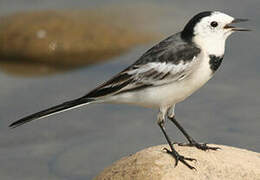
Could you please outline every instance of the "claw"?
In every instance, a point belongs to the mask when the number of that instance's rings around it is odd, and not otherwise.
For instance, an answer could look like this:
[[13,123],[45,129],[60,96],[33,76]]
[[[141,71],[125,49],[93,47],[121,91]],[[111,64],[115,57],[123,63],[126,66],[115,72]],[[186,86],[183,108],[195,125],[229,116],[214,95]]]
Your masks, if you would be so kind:
[[175,166],[174,166],[175,168],[178,164],[179,159],[176,158],[175,161]]
[[186,161],[197,161],[196,159],[192,158],[185,157],[181,155],[179,155],[176,151],[176,153],[172,151],[168,150],[170,149],[164,148],[162,149],[164,150],[173,157],[174,157],[175,161],[175,167],[177,166],[179,161],[180,161],[189,168],[193,170],[196,170],[196,168],[188,164]]

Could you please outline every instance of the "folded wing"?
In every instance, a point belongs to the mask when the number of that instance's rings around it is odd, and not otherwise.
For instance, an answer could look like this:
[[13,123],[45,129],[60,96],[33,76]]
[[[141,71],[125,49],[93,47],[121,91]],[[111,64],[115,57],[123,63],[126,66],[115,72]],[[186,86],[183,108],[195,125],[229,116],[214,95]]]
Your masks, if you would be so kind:
[[200,49],[191,44],[189,44],[178,38],[181,38],[177,34],[166,39],[161,42],[150,49],[133,64],[115,76],[111,79],[95,89],[89,93],[84,97],[89,98],[101,98],[105,96],[109,96],[120,93],[133,91],[152,86],[158,86],[171,83],[175,81],[179,81],[191,74],[193,65],[196,63],[196,56],[200,53]]

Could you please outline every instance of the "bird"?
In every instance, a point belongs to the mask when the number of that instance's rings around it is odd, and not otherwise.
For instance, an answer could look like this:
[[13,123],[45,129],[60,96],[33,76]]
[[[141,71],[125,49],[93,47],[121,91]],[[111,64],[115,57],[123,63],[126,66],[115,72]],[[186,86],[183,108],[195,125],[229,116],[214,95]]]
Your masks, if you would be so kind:
[[216,147],[211,147],[204,143],[199,143],[192,138],[176,119],[175,112],[175,105],[184,100],[204,85],[207,81],[211,79],[220,66],[224,56],[226,39],[234,32],[243,31],[250,31],[249,29],[236,27],[232,24],[247,21],[248,19],[235,18],[219,11],[203,11],[192,17],[184,27],[182,31],[172,35],[161,41],[149,49],[132,64],[105,82],[83,96],[60,104],[30,115],[13,122],[9,127],[14,128],[31,121],[44,118],[59,113],[86,105],[97,103],[126,104],[134,105],[149,108],[158,109],[157,122],[170,148],[164,148],[166,154],[170,154],[175,160],[175,167],[181,162],[190,169],[196,169],[189,163],[197,159],[183,156],[175,150],[174,144],[166,132],[165,127],[165,123],[167,119],[174,123],[187,139],[188,143],[177,143],[183,146],[192,146],[202,150],[216,150],[220,148]]

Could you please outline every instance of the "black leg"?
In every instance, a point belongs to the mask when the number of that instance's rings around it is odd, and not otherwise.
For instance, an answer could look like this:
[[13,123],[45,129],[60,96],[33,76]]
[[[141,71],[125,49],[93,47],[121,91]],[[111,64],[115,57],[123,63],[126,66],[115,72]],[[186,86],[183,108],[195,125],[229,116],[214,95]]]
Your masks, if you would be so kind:
[[183,146],[193,146],[197,148],[205,151],[208,150],[217,150],[221,148],[217,147],[211,147],[209,146],[205,143],[197,143],[185,130],[178,122],[175,117],[175,116],[172,117],[168,116],[168,117],[176,126],[183,134],[187,139],[189,142],[188,144],[182,143],[178,143],[178,145]]
[[189,168],[192,169],[196,169],[192,166],[190,165],[185,161],[196,161],[196,160],[192,158],[188,158],[181,155],[179,155],[179,153],[175,150],[171,141],[165,130],[164,125],[164,121],[162,120],[157,122],[159,123],[158,124],[162,131],[169,145],[171,150],[170,150],[166,148],[164,148],[164,150],[173,157],[174,157],[176,162],[175,161],[175,166],[177,166],[178,162],[179,161],[180,161]]

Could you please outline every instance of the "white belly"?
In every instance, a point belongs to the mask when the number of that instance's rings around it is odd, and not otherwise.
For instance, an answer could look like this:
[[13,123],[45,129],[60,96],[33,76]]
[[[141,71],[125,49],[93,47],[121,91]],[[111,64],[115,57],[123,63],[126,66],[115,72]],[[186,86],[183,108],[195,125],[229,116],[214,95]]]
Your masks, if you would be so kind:
[[190,75],[184,79],[174,82],[170,84],[154,87],[147,88],[143,90],[139,91],[124,93],[118,95],[113,97],[109,101],[113,103],[119,103],[132,104],[147,107],[156,108],[166,106],[171,106],[177,103],[182,101],[205,84],[212,76],[212,72],[210,69],[208,56],[204,56],[208,58],[203,58],[193,69]]

